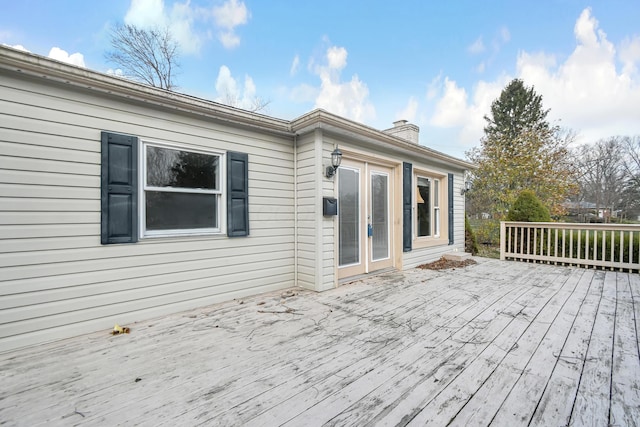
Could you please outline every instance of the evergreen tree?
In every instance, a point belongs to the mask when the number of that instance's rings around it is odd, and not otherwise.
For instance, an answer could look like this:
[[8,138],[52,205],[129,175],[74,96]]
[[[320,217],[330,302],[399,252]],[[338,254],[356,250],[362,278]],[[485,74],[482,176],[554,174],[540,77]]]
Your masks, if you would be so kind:
[[521,191],[527,189],[532,190],[543,203],[551,208],[552,215],[562,214],[563,210],[562,204],[575,189],[574,166],[570,160],[567,147],[574,137],[572,133],[563,131],[557,126],[552,126],[545,120],[549,110],[545,110],[542,105],[542,96],[536,93],[533,87],[526,87],[521,80],[515,79],[506,86],[499,98],[493,102],[490,117],[485,117],[488,123],[480,146],[467,153],[468,159],[478,165],[478,169],[472,172],[473,188],[469,195],[469,206],[477,213],[490,213],[494,219],[502,219]]
[[542,106],[542,96],[536,93],[533,87],[526,87],[521,79],[513,79],[503,90],[499,98],[492,102],[490,116],[485,116],[488,125],[484,128],[486,137],[499,140],[512,140],[525,131],[532,131],[537,134],[549,130],[549,123],[545,120],[549,110],[544,110]]

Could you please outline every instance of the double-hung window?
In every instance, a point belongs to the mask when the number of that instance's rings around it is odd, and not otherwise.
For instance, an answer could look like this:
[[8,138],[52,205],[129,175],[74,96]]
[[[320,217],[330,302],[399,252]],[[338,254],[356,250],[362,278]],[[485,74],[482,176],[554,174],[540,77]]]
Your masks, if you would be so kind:
[[440,180],[434,177],[424,176],[416,175],[415,219],[416,223],[415,228],[416,237],[440,237],[441,214],[440,209]]
[[143,143],[143,191],[141,197],[141,237],[194,234],[212,234],[221,232],[222,177],[223,155],[219,153],[151,143]]

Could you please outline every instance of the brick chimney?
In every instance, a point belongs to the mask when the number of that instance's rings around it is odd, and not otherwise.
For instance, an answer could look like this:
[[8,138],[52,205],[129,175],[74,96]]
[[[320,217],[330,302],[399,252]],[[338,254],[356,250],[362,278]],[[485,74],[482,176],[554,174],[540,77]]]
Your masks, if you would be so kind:
[[416,125],[410,123],[406,120],[400,120],[393,122],[394,128],[387,129],[382,131],[386,133],[398,137],[415,144],[419,144],[419,127]]

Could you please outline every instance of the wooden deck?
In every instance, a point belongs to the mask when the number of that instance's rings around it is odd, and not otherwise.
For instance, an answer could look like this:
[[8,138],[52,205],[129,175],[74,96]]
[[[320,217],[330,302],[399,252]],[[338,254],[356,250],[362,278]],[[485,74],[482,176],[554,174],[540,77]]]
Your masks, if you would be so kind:
[[263,295],[132,325],[130,335],[112,336],[107,331],[0,355],[0,425],[246,425],[250,426],[445,425],[631,426],[640,424],[640,275],[481,259],[478,265],[447,271],[412,270],[365,279],[321,294],[298,290]]

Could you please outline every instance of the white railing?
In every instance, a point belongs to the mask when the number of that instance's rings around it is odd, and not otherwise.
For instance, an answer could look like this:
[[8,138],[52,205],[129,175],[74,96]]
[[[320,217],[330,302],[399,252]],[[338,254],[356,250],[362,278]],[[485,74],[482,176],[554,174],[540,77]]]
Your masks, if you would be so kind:
[[594,224],[579,224],[536,222],[501,222],[500,241],[500,260],[509,259],[606,268],[634,271],[640,271],[640,225]]

